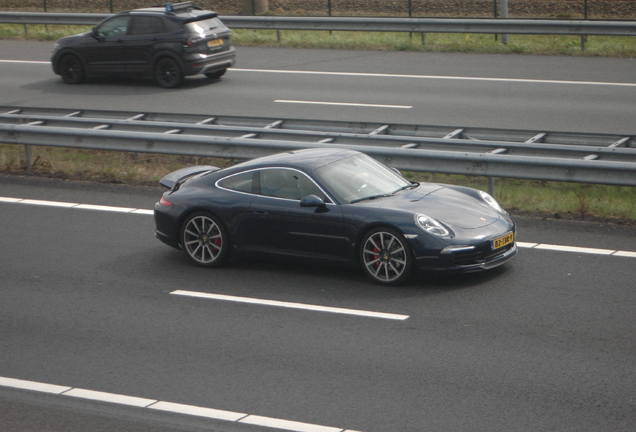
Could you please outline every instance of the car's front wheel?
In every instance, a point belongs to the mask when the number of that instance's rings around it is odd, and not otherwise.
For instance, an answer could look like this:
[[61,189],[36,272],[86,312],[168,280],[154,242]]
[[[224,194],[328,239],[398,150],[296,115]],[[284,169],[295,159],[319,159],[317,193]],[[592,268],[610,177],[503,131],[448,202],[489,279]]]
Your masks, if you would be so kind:
[[360,252],[360,260],[365,273],[375,282],[384,285],[398,285],[404,282],[411,276],[413,269],[413,259],[412,252],[405,238],[399,232],[387,227],[380,227],[370,231],[364,238]]
[[182,71],[178,62],[170,57],[166,57],[159,60],[156,64],[154,73],[157,83],[164,88],[176,88],[182,86],[184,78]]
[[191,215],[185,220],[181,230],[181,244],[190,259],[200,266],[209,267],[214,267],[223,264],[227,256],[228,248],[228,237],[221,223],[218,219],[206,212],[199,212]]
[[83,65],[78,57],[72,54],[67,54],[62,57],[59,62],[58,69],[61,76],[65,84],[79,84],[84,80],[85,76]]

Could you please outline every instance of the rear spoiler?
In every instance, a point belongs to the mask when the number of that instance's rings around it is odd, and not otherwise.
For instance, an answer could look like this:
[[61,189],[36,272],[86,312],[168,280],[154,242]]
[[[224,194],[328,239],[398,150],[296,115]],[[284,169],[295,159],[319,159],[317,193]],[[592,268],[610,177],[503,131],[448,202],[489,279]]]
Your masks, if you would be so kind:
[[180,183],[187,179],[196,175],[201,174],[207,172],[211,172],[219,170],[220,168],[213,166],[206,165],[202,166],[196,166],[183,168],[179,170],[172,172],[161,179],[159,183],[166,188],[171,189],[176,185],[174,184]]
[[200,21],[206,20],[218,17],[218,14],[215,12],[209,12],[211,13],[202,14],[186,19],[182,22],[186,23],[184,24]]

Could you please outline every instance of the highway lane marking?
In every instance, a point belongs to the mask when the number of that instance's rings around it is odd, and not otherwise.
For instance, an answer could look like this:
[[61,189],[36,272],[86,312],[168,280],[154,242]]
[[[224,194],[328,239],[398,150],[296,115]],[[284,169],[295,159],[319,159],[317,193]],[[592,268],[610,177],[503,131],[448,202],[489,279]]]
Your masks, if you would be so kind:
[[[531,83],[561,84],[574,85],[624,86],[629,87],[636,87],[636,83],[604,82],[561,80],[526,79],[504,78],[480,77],[447,76],[427,75],[392,74],[384,73],[367,73],[345,72],[311,71],[286,70],[249,69],[243,68],[231,68],[227,71],[238,72],[271,73],[294,74],[321,75],[363,77],[397,78],[414,79],[427,79],[450,80],[481,81],[504,82]],[[45,64],[50,65],[49,61],[4,60],[3,60],[0,60],[0,63],[16,63]]]
[[404,315],[388,313],[367,311],[343,308],[322,306],[299,303],[278,301],[225,295],[179,290],[169,293],[174,295],[234,302],[287,308],[332,313],[395,320],[405,320],[409,318],[409,315]]
[[0,377],[0,387],[5,387],[30,391],[42,392],[62,396],[68,396],[77,398],[141,408],[208,418],[217,420],[254,425],[297,432],[356,432],[356,431],[339,428],[274,418],[203,407],[195,406],[118,394],[57,385],[4,377]]
[[273,73],[290,74],[324,75],[339,76],[364,77],[396,78],[417,79],[457,80],[472,81],[511,82],[518,83],[534,83],[557,84],[580,85],[621,86],[632,87],[636,87],[636,83],[605,82],[583,81],[559,80],[529,79],[502,78],[482,77],[447,76],[427,75],[392,74],[382,73],[333,72],[317,71],[281,70],[251,69],[231,68],[227,71],[242,72]]
[[[0,202],[56,207],[65,208],[104,211],[135,214],[153,215],[153,210],[147,209],[131,208],[107,206],[62,202],[6,197],[0,197]],[[558,251],[562,252],[591,254],[632,258],[636,258],[636,251],[628,251],[582,247],[523,242],[516,242],[517,246],[521,248]]]
[[5,197],[0,197],[0,202],[45,206],[78,209],[103,211],[123,213],[142,214],[152,215],[154,214],[153,210],[133,208],[117,207],[113,206],[95,205],[75,203],[62,202],[43,200],[26,199]]
[[413,106],[399,105],[389,105],[377,104],[357,103],[335,102],[308,101],[291,100],[273,100],[277,103],[302,104],[327,105],[343,106],[366,107],[390,108],[399,109],[408,109],[413,108]]

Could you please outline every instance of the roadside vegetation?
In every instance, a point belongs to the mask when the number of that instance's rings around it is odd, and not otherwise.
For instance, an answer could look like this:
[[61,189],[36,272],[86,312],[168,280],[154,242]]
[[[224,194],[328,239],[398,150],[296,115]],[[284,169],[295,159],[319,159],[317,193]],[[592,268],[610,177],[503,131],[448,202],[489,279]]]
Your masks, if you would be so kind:
[[[590,36],[586,37],[583,50],[581,36],[531,35],[508,35],[508,44],[503,44],[499,36],[480,34],[433,34],[382,32],[354,32],[253,30],[235,29],[233,33],[234,43],[239,46],[257,46],[300,48],[355,49],[434,52],[555,55],[580,56],[597,56],[631,58],[636,57],[636,37],[628,37]],[[0,39],[53,41],[65,36],[90,31],[91,26],[33,25],[7,25],[0,25]]]
[[[582,38],[571,36],[539,36],[509,35],[509,44],[502,44],[500,39],[492,35],[462,34],[409,34],[366,32],[316,32],[256,30],[233,30],[235,43],[240,46],[277,46],[299,48],[358,49],[440,52],[605,56],[631,58],[636,57],[636,37],[588,37],[585,41],[585,51],[581,49]],[[33,175],[67,179],[77,179],[113,183],[155,185],[162,176],[186,165],[207,164],[226,166],[236,162],[229,160],[149,154],[138,154],[32,146],[32,168],[28,172],[25,168],[24,146],[0,144],[0,172],[23,175]],[[569,219],[600,220],[621,223],[636,224],[636,188],[509,179],[496,179],[496,197],[505,208],[514,213]],[[0,25],[0,39],[52,41],[64,36],[91,30],[89,26],[26,25]],[[487,191],[487,178],[479,177],[405,172],[411,180],[459,184]]]
[[[0,172],[5,174],[28,175],[74,180],[84,180],[117,184],[153,186],[166,174],[185,166],[210,164],[222,167],[234,164],[237,160],[184,156],[162,155],[146,153],[131,153],[60,148],[40,146],[31,146],[32,169],[26,171],[24,146],[4,144],[0,146]],[[610,222],[624,224],[636,224],[636,188],[510,179],[497,178],[495,182],[496,199],[512,213],[555,218]],[[488,191],[488,180],[483,177],[407,172],[405,176],[411,180],[456,184],[468,186]]]

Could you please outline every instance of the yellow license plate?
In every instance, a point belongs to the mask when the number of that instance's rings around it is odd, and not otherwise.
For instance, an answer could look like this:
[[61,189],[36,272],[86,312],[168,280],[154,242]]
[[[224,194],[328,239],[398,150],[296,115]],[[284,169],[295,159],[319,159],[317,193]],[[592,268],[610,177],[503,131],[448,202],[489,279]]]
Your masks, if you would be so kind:
[[505,246],[513,242],[514,242],[514,233],[510,233],[508,234],[492,241],[492,249],[495,250]]
[[217,40],[212,40],[208,41],[208,46],[210,47],[214,47],[219,46],[224,44],[222,43],[224,43],[222,39],[215,39]]

